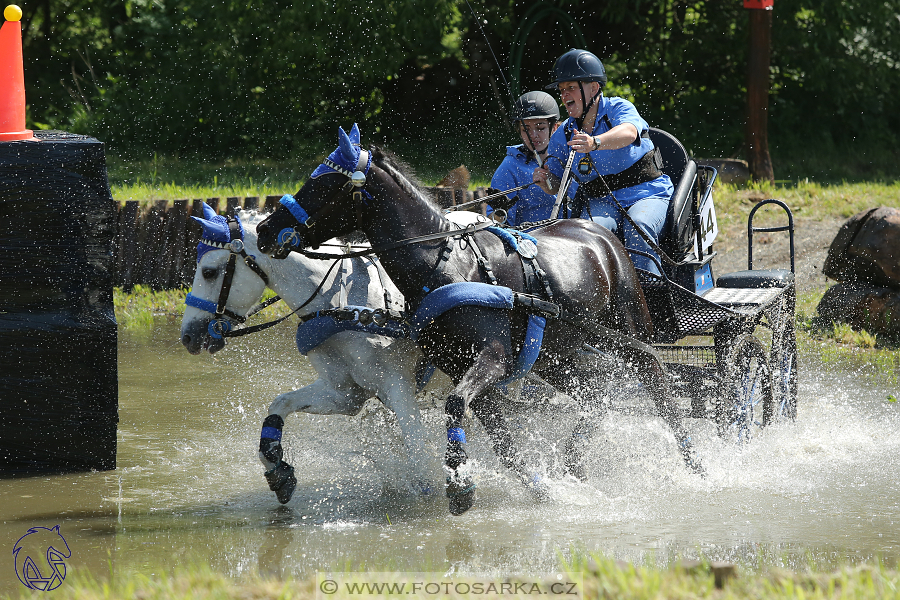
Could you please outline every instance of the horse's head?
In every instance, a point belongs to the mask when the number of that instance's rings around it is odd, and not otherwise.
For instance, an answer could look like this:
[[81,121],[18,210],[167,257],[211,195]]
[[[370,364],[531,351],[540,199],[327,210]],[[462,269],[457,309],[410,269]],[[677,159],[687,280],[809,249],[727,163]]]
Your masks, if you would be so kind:
[[332,237],[344,235],[359,228],[360,213],[368,193],[364,188],[372,160],[371,152],[360,149],[360,131],[355,123],[349,135],[339,127],[339,146],[313,172],[309,179],[295,196],[286,195],[281,200],[281,206],[257,226],[259,250],[276,258],[285,258],[292,249],[314,248]]
[[204,218],[192,217],[204,227],[197,249],[197,266],[191,290],[187,297],[181,332],[182,343],[191,354],[199,354],[204,348],[213,354],[225,346],[224,333],[229,332],[234,323],[244,323],[247,314],[262,296],[268,282],[268,277],[252,256],[246,253],[243,224],[236,218],[219,216],[205,202],[203,206]]

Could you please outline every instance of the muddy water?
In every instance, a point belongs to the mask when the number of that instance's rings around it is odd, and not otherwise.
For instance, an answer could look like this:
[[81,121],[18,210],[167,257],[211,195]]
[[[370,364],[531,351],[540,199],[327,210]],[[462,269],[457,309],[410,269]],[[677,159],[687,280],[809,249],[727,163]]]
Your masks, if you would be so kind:
[[[69,567],[104,574],[110,569],[143,571],[200,558],[233,577],[252,572],[303,577],[330,567],[410,571],[456,571],[475,575],[546,574],[558,571],[559,555],[591,550],[638,562],[700,556],[737,561],[752,567],[760,556],[792,566],[811,560],[824,565],[881,558],[896,565],[900,547],[900,405],[885,400],[897,391],[860,375],[803,363],[798,421],[772,427],[750,445],[738,449],[720,442],[708,422],[690,421],[689,426],[709,476],[702,480],[682,468],[673,438],[640,395],[623,392],[602,424],[589,452],[591,480],[585,485],[560,476],[561,442],[574,417],[561,406],[516,405],[509,410],[524,455],[549,475],[552,499],[539,506],[499,468],[478,426],[470,430],[472,467],[480,483],[477,507],[462,517],[450,517],[440,488],[441,412],[423,401],[430,439],[436,495],[414,495],[402,461],[398,430],[391,416],[372,401],[360,417],[290,416],[284,432],[289,460],[296,466],[299,483],[295,499],[282,508],[266,487],[256,453],[260,424],[275,393],[312,382],[313,373],[294,349],[289,327],[232,344],[216,357],[187,355],[177,340],[177,326],[172,323],[145,336],[122,335],[119,352],[120,408],[118,467],[116,471],[0,481],[0,529],[6,556],[29,527],[59,525],[72,551]],[[10,559],[0,570],[0,594],[19,590]]]

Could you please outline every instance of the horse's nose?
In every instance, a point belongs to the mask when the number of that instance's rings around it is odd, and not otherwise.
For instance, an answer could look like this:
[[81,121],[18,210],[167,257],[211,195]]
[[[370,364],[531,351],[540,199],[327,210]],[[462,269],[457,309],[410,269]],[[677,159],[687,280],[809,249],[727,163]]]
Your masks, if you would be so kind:
[[202,349],[197,341],[192,337],[190,333],[186,333],[182,335],[181,341],[184,347],[192,354],[199,354]]

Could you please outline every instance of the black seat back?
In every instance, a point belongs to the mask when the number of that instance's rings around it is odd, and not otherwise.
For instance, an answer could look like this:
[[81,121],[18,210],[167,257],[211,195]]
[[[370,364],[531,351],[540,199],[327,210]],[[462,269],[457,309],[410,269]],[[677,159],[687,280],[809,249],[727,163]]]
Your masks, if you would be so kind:
[[659,149],[662,160],[662,172],[671,178],[674,190],[669,206],[665,225],[660,238],[660,246],[675,261],[682,261],[693,248],[694,237],[693,206],[692,202],[693,190],[697,182],[697,165],[689,156],[682,144],[672,135],[660,129],[650,127],[649,136],[655,147]]

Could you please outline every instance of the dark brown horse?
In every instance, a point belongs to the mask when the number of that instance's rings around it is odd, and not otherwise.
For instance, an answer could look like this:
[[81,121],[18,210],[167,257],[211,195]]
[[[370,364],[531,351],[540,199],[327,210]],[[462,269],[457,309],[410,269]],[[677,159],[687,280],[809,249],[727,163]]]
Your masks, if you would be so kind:
[[[415,311],[432,290],[462,282],[496,283],[518,293],[538,295],[559,309],[559,317],[547,319],[541,351],[532,370],[558,389],[589,404],[571,366],[583,344],[612,350],[637,369],[638,375],[677,438],[687,466],[700,472],[679,414],[672,401],[671,384],[666,370],[649,348],[653,324],[635,270],[622,244],[610,231],[588,220],[573,219],[548,222],[528,232],[537,242],[537,271],[495,233],[485,230],[459,232],[404,172],[405,168],[383,150],[360,151],[356,125],[349,136],[340,129],[340,145],[292,199],[287,196],[277,210],[257,226],[259,250],[279,256],[291,249],[307,252],[332,237],[358,230],[364,231],[387,272],[404,296],[411,311]],[[447,400],[448,448],[446,458],[451,513],[463,513],[474,501],[474,485],[458,472],[466,458],[461,423],[469,405],[491,434],[494,447],[508,468],[519,464],[491,389],[513,373],[533,309],[518,302],[512,309],[467,304],[446,310],[421,331],[417,340],[430,362],[450,376],[455,386]],[[568,473],[584,479],[581,457],[584,436],[592,429],[584,417],[567,443],[565,462]]]

